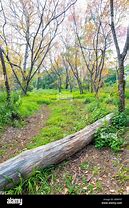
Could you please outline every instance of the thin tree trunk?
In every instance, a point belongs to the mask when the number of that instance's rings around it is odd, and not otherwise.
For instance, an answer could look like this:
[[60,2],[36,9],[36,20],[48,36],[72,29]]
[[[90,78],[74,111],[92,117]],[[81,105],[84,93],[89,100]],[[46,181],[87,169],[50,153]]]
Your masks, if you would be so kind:
[[122,61],[119,62],[118,78],[118,84],[119,98],[119,112],[123,112],[125,109],[125,84],[124,69],[124,65]]
[[10,93],[11,95],[10,88],[8,78],[7,72],[6,68],[3,54],[2,49],[0,46],[0,57],[3,71],[4,78],[5,82],[5,86],[7,94],[7,101],[9,105],[10,103]]
[[111,28],[114,41],[114,43],[116,48],[118,63],[119,64],[118,69],[119,67],[118,72],[118,83],[119,99],[119,112],[123,112],[125,109],[125,86],[124,69],[124,64],[125,58],[129,49],[129,26],[128,24],[127,30],[127,34],[125,43],[122,54],[120,51],[120,47],[119,46],[117,37],[116,32],[114,20],[114,0],[110,0],[110,4],[111,20]]
[[37,74],[38,74],[37,83],[37,87],[36,85],[37,91],[40,87],[40,69]]
[[37,91],[40,87],[40,77],[38,77],[37,82]]
[[70,92],[72,92],[72,86],[70,82],[69,81],[70,88]]
[[69,85],[69,80],[68,75],[66,75],[65,86],[66,91],[67,90]]
[[69,86],[69,79],[68,70],[66,66],[66,74],[65,87],[66,91],[67,90]]
[[27,79],[26,84],[26,85],[23,92],[23,95],[27,95],[29,84],[30,83]]
[[61,92],[62,86],[61,77],[59,76],[58,86],[59,92]]
[[90,77],[90,90],[92,94],[94,90],[93,86],[93,83],[92,74]]
[[81,94],[83,94],[83,89],[81,81],[78,79],[77,80],[80,93]]

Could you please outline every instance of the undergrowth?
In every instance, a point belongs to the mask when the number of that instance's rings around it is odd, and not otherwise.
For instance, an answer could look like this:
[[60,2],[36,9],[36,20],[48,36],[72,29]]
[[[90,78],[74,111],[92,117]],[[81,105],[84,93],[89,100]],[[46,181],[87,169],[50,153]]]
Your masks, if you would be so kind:
[[16,93],[12,93],[9,104],[6,100],[6,97],[4,93],[0,96],[1,100],[0,101],[0,127],[1,131],[4,127],[4,126],[11,125],[15,127],[18,127],[22,122],[22,121],[19,110],[21,103],[20,95]]
[[[27,145],[29,149],[60,139],[70,134],[80,130],[88,124],[92,123],[102,117],[109,113],[114,111],[117,106],[117,100],[116,96],[109,94],[109,91],[100,92],[97,98],[91,93],[86,93],[81,95],[77,92],[70,93],[66,91],[59,94],[53,90],[46,91],[42,90],[42,91],[31,92],[28,96],[23,97],[21,100],[21,104],[19,108],[19,112],[23,117],[27,117],[31,115],[43,104],[48,104],[51,112],[48,120],[45,125],[45,126],[37,136],[33,138],[32,142]],[[6,194],[46,194],[59,193],[64,191],[64,186],[66,189],[68,194],[89,193],[93,194],[94,190],[94,184],[90,183],[87,183],[86,179],[82,177],[82,184],[78,185],[73,185],[73,180],[71,175],[63,174],[62,179],[64,184],[58,183],[58,176],[59,175],[55,176],[55,167],[51,167],[39,171],[35,171],[32,176],[25,180],[23,180],[21,176],[19,184],[12,189],[6,190]],[[122,135],[127,121],[125,114],[117,114],[112,120],[112,124],[104,126],[97,131],[95,139],[97,149],[98,148],[107,147],[111,147],[115,151],[119,151],[123,144],[123,140]],[[83,170],[88,171],[86,170],[90,168],[88,163],[84,163],[79,167]],[[96,186],[98,190],[102,189],[101,181],[97,181]],[[99,169],[94,167],[93,172],[94,176],[95,175],[99,174]],[[84,190],[82,186],[83,186],[84,184]]]
[[124,145],[124,141],[123,136],[125,128],[127,124],[127,117],[125,113],[119,113],[115,115],[114,115],[112,119],[110,124],[107,124],[98,129],[96,133],[94,138],[95,146],[96,147],[99,149],[103,148],[104,147],[109,147],[114,151],[116,152],[121,150],[122,146]]

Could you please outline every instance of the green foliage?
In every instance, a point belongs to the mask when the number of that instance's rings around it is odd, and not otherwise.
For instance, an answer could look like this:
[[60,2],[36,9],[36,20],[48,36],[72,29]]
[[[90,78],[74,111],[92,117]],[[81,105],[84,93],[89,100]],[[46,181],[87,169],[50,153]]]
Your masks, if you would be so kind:
[[[10,106],[11,110],[6,107],[4,100],[6,97],[2,92],[0,95],[1,99],[0,108],[2,112],[0,116],[2,116],[1,123],[5,123],[8,125],[12,125],[18,127],[22,125],[24,118],[30,116],[35,112],[43,105],[49,105],[50,114],[48,120],[45,125],[45,126],[37,136],[33,138],[29,145],[28,143],[28,148],[33,148],[62,138],[79,130],[83,128],[88,124],[92,123],[98,119],[99,119],[110,112],[113,111],[115,106],[112,104],[106,104],[102,98],[103,95],[107,98],[107,94],[105,93],[101,96],[99,98],[95,98],[94,94],[90,93],[85,93],[85,91],[83,95],[80,95],[79,91],[74,91],[71,93],[66,90],[59,94],[57,90],[43,90],[33,90],[33,92],[29,92],[27,96],[20,96],[14,93],[12,97],[12,103],[15,104]],[[22,118],[19,123],[19,119],[14,119],[12,124],[11,114],[12,111],[15,116],[15,112]],[[87,104],[84,102],[87,98]],[[3,128],[3,124],[1,124],[1,128]],[[5,110],[8,111],[5,114]]]
[[87,170],[89,167],[89,163],[87,162],[83,162],[80,164],[80,168],[83,170]]
[[71,100],[73,101],[65,100],[58,100],[49,105],[50,112],[51,112],[49,117],[45,125],[45,126],[37,136],[33,138],[32,142],[29,145],[28,143],[28,148],[36,147],[42,145],[46,144],[50,142],[55,141],[62,138],[79,130],[86,126],[88,123],[89,122],[87,114],[87,110],[83,101],[81,100]]
[[101,128],[97,131],[97,132],[95,136],[95,148],[96,146],[99,150],[100,149],[104,147],[109,147],[114,151],[118,151],[120,150],[122,145],[123,145],[123,139],[118,137],[118,136],[117,132],[112,133],[114,132],[111,131],[115,130],[111,128],[113,127],[107,127],[109,128],[103,127]]
[[39,110],[40,106],[44,104],[49,105],[52,101],[56,99],[56,95],[54,90],[53,92],[52,90],[53,94],[49,93],[47,95],[47,91],[42,91],[39,90],[31,92],[26,96],[22,97],[22,103],[19,109],[20,115],[23,117],[27,117],[31,115],[36,111]]
[[100,181],[96,181],[96,187],[97,191],[102,191],[103,190],[102,186],[102,182]]
[[[27,94],[29,95],[15,100],[20,103],[18,109],[17,109],[22,117],[26,117],[31,115],[40,108],[41,104],[49,105],[50,114],[45,126],[37,136],[33,138],[31,143],[26,147],[31,148],[36,147],[62,138],[81,129],[87,125],[99,119],[110,112],[114,111],[116,104],[116,95],[113,90],[107,88],[100,92],[98,97],[95,98],[94,94],[88,93],[87,92],[82,95],[80,95],[78,91],[74,91],[70,94],[69,91],[63,91],[59,96],[56,90],[36,90]],[[94,193],[94,189],[101,191],[103,185],[99,181],[94,184],[88,182],[85,174],[85,178],[82,178],[82,184],[77,186],[74,182],[74,177],[70,174],[65,174],[65,177],[62,177],[62,181],[60,184],[58,181],[58,170],[56,175],[54,167],[52,168],[48,168],[41,171],[35,171],[34,175],[24,181],[20,178],[20,183],[14,188],[7,191],[7,194],[48,194],[59,193],[64,191],[64,183],[68,194],[87,193]],[[119,151],[123,143],[122,134],[124,130],[125,120],[125,115],[116,115],[116,117],[112,119],[112,124],[103,127],[97,131],[95,140],[97,148],[107,147],[111,147],[115,151]],[[87,172],[91,167],[88,162],[82,162],[80,165],[81,171]],[[100,170],[98,166],[95,166],[92,171],[92,176],[97,176],[100,174]],[[4,100],[4,95],[0,95],[2,100]],[[66,99],[61,100],[62,96]],[[66,98],[71,97],[71,100]],[[124,123],[122,120],[124,117]],[[124,177],[121,174],[120,177]]]
[[89,96],[91,97],[86,97],[85,101],[83,102],[86,104],[88,104],[95,101],[96,100],[95,97],[93,97]]
[[19,121],[17,120],[21,120],[20,119],[19,109],[21,104],[21,99],[19,95],[20,94],[14,93],[11,95],[11,100],[9,104],[6,100],[6,98],[3,94],[2,100],[3,99],[1,103],[0,104],[0,126],[1,128],[6,125],[11,125],[11,123],[14,127],[15,125],[15,123]]
[[[50,115],[44,127],[37,136],[35,136],[32,140],[27,146],[29,149],[32,148],[49,143],[50,142],[55,141],[75,132],[78,131],[83,128],[88,124],[92,123],[98,119],[99,119],[110,112],[114,109],[114,105],[106,104],[99,99],[94,97],[95,96],[91,93],[85,93],[82,95],[79,94],[79,91],[73,91],[71,94],[68,90],[67,92],[66,90],[59,94],[56,90],[37,90],[30,93],[29,94],[29,95],[22,98],[22,104],[20,108],[20,111],[21,115],[26,117],[30,115],[34,112],[39,108],[41,104],[49,104]],[[91,102],[86,104],[84,102],[86,98],[91,100]]]
[[64,177],[66,186],[68,190],[68,194],[75,194],[76,192],[75,184],[71,183],[73,182],[73,178],[72,175],[65,174],[67,175]]
[[58,89],[58,79],[59,79],[58,75],[59,73],[61,77],[62,80],[63,76],[64,74],[65,76],[65,72],[63,68],[59,68],[57,69],[58,73],[57,75],[57,73],[53,72],[50,72],[49,74],[45,72],[44,72],[42,76],[38,78],[38,82],[37,80],[32,84],[38,89]]
[[[92,102],[87,105],[87,111],[91,114],[89,120],[90,118],[90,123],[92,123],[97,120],[101,118],[114,110],[115,106],[111,104],[109,104],[107,104],[103,101],[105,100],[99,99],[96,98],[96,100]],[[109,105],[110,105],[110,109],[109,106]]]
[[47,168],[41,171],[33,171],[32,176],[28,179],[25,180],[21,177],[19,177],[19,184],[12,189],[5,189],[6,194],[12,194],[17,195],[25,193],[34,194],[50,194],[51,190],[51,187],[49,183],[49,180],[53,177],[52,172],[53,169],[51,168]]
[[100,174],[100,167],[98,166],[94,166],[92,172],[93,175],[96,176]]
[[103,103],[115,105],[117,106],[118,105],[118,101],[117,98],[114,98],[110,95],[103,100],[105,102]]
[[118,172],[116,173],[115,178],[122,184],[129,182],[129,167],[124,166],[120,165],[122,166],[120,167]]
[[120,113],[116,115],[112,118],[112,125],[116,127],[117,129],[121,129],[119,128],[123,127],[127,125],[127,117],[125,113],[123,112],[121,113]]
[[122,137],[123,130],[127,123],[127,118],[125,114],[123,113],[119,113],[121,114],[116,114],[112,119],[112,121],[110,125],[99,128],[95,135],[94,142],[95,140],[95,146],[100,149],[104,147],[109,147],[114,151],[116,152],[119,151],[124,143],[124,141]]
[[[48,101],[49,106],[50,114],[45,126],[40,132],[37,136],[35,136],[32,140],[27,146],[29,149],[32,148],[49,143],[50,142],[55,141],[75,132],[78,131],[83,128],[87,125],[99,119],[108,113],[113,111],[115,106],[111,104],[106,104],[105,105],[104,100],[93,97],[95,96],[91,93],[85,93],[82,95],[79,94],[79,91],[73,91],[71,94],[68,90],[67,92],[66,90],[59,94],[58,94],[56,90],[39,90],[31,93],[27,96],[23,98],[22,99],[22,105],[20,109],[21,114],[27,116],[31,114],[40,107],[39,103],[46,103],[46,105]],[[86,98],[90,100],[91,100],[91,102],[86,104],[84,102]],[[105,97],[107,96],[105,92]]]
[[94,186],[91,182],[88,186],[88,190],[90,194],[92,194],[94,189]]
[[105,79],[105,83],[109,84],[110,85],[114,85],[112,84],[116,83],[116,74],[113,74],[109,76]]

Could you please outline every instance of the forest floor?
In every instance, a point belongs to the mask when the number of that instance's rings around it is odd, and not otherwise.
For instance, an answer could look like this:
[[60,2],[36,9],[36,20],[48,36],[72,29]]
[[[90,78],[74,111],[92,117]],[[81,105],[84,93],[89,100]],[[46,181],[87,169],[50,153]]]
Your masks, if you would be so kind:
[[[6,194],[129,194],[129,129],[128,127],[125,136],[127,143],[123,150],[118,153],[115,153],[108,148],[100,150],[96,149],[93,144],[88,145],[88,146],[58,165],[53,166],[37,172],[24,182],[19,184],[13,189],[8,190]],[[0,135],[0,163],[18,154],[22,151],[28,149],[48,143],[64,137],[83,128],[90,123],[93,123],[94,121],[108,113],[109,105],[105,103],[105,101],[100,100],[99,106],[97,102],[88,102],[86,105],[83,98],[74,100],[64,100],[62,101],[58,100],[53,102],[49,105],[44,105],[32,115],[25,119],[25,125],[21,128],[8,127],[5,132]],[[30,103],[32,98],[27,96],[30,105],[26,106],[32,106]],[[114,107],[111,102],[110,106],[111,112],[114,108]],[[38,100],[42,96],[37,96]]]
[[[53,194],[129,194],[129,167],[127,167],[127,157],[125,149],[119,153],[114,153],[109,149],[97,150],[93,144],[89,145],[81,151],[76,154],[60,165],[52,169],[51,172],[49,180],[50,193]],[[125,163],[126,160],[126,165]],[[129,160],[128,163],[129,165]]]
[[[27,194],[129,194],[129,152],[127,144],[121,152],[117,153],[112,152],[110,149],[97,150],[94,145],[91,144],[74,155],[67,160],[57,165],[44,170],[46,171],[41,175],[43,181],[37,180],[35,175],[34,179],[37,185],[33,187],[33,176],[32,179],[32,190],[21,190]],[[28,123],[26,127],[25,127],[20,130],[18,129],[8,128],[2,138],[6,138],[9,149],[7,149],[7,154],[1,160],[9,159],[10,155],[18,153],[22,148],[22,151],[25,145],[30,141],[32,136],[36,135],[43,126],[48,117],[49,113],[48,108],[45,106],[36,114],[28,119]],[[129,130],[128,128],[125,137],[129,145]],[[15,140],[15,145],[11,146],[12,143],[9,143],[10,139],[13,143]],[[19,140],[22,142],[20,146],[19,144]],[[43,120],[45,122],[40,122]]]
[[7,128],[4,133],[0,135],[0,162],[2,162],[20,153],[21,151],[26,150],[26,145],[31,141],[33,137],[37,135],[42,128],[44,127],[45,123],[46,122],[49,115],[49,110],[47,105],[45,105],[37,112],[32,116],[29,117],[25,119],[25,125],[21,128],[7,127]]
[[[68,194],[76,195],[82,194],[86,195],[91,194],[129,194],[129,154],[127,154],[126,146],[120,153],[115,153],[108,148],[100,150],[96,149],[94,145],[91,144],[86,147],[60,164],[47,168],[41,171],[37,171],[37,173],[29,179],[25,185],[20,184],[13,189],[8,191],[7,194],[18,194],[21,189],[20,194],[53,194],[57,195],[59,194],[63,195]],[[128,133],[129,136],[129,130]]]

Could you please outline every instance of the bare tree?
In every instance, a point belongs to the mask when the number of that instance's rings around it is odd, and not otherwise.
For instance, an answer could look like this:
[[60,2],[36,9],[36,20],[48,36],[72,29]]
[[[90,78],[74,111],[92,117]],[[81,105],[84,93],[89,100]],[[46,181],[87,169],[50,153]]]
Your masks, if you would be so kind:
[[119,99],[120,102],[119,107],[119,111],[122,112],[125,110],[125,86],[124,69],[124,63],[127,53],[129,49],[129,23],[127,29],[127,34],[125,44],[122,52],[120,52],[120,49],[117,36],[115,27],[114,16],[114,1],[112,0],[110,0],[110,10],[111,14],[110,12],[111,18],[111,28],[114,42],[117,54],[118,66],[118,83]]
[[49,55],[50,59],[51,69],[50,69],[53,73],[54,71],[54,74],[58,77],[57,81],[58,79],[58,87],[60,93],[62,89],[62,67],[63,66],[59,65],[58,60],[58,56],[56,59],[55,57],[53,61],[52,58],[51,54]]
[[63,66],[65,69],[66,74],[65,85],[65,86],[66,91],[69,87],[71,92],[72,92],[72,83],[70,74],[69,65],[65,59],[64,54],[60,55],[62,56],[62,60]]
[[[23,41],[18,45],[21,46],[22,44],[21,51],[24,56],[23,61],[18,64],[14,64],[11,58],[9,51],[4,50],[5,55],[19,84],[26,95],[29,85],[31,81],[42,65],[44,60],[51,49],[53,42],[57,35],[58,30],[65,17],[66,12],[68,11],[71,6],[75,4],[77,0],[71,1],[72,2],[67,1],[64,3],[59,0],[53,1],[55,0],[47,0],[43,1],[39,0],[34,1],[34,0],[29,1],[21,0],[18,2],[13,1],[15,0],[10,0],[10,6],[11,20],[9,20],[6,13],[4,11],[4,19],[8,28],[9,24],[15,31],[18,38]],[[3,40],[5,45],[9,48],[9,43],[6,32],[0,36],[4,39]],[[22,80],[17,76],[17,72],[21,71]],[[24,85],[22,82],[24,79]],[[24,53],[22,52],[24,48]]]
[[[74,29],[78,42],[78,46],[79,46],[83,57],[86,68],[88,71],[89,76],[90,80],[90,88],[91,92],[95,91],[96,95],[98,93],[99,89],[101,86],[102,74],[104,67],[106,55],[106,52],[110,44],[109,45],[110,36],[110,32],[111,32],[109,28],[108,22],[104,22],[104,12],[107,5],[105,3],[105,5],[102,10],[102,1],[101,4],[95,5],[95,10],[93,14],[92,8],[90,9],[89,14],[88,16],[86,12],[85,25],[89,24],[93,25],[94,29],[92,34],[89,35],[88,33],[91,33],[90,29],[86,31],[85,30],[83,26],[83,32],[84,34],[79,35],[79,32],[77,23],[76,18],[75,11],[72,13],[73,17]],[[86,32],[86,36],[90,36],[90,45],[88,42],[84,41],[85,34]]]
[[83,87],[80,74],[80,70],[78,65],[79,59],[79,52],[78,48],[76,44],[76,41],[74,47],[69,47],[66,42],[64,42],[66,49],[66,53],[64,54],[65,60],[69,66],[69,67],[73,74],[77,82],[78,87],[81,95],[82,93],[83,95]]

